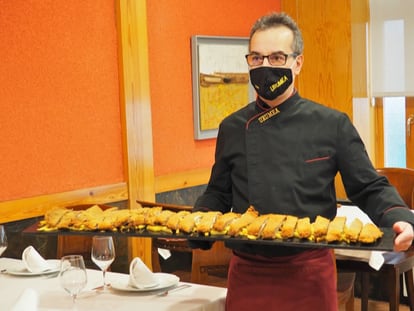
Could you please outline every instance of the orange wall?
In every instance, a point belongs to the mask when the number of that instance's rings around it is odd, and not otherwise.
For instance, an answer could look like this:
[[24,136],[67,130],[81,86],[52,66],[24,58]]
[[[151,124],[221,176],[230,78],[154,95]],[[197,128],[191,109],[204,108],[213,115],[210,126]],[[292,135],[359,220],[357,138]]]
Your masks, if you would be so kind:
[[192,82],[191,69],[191,48],[190,39],[192,35],[233,36],[248,36],[252,23],[260,16],[268,12],[280,10],[280,0],[263,0],[259,1],[243,0],[211,0],[207,1],[191,0],[159,0],[155,1],[147,1],[149,51],[150,62],[150,80],[154,145],[154,167],[156,176],[198,168],[210,167],[214,159],[215,139],[195,142],[193,134]]
[[0,201],[79,189],[124,181],[119,100],[117,37],[114,9],[114,1],[54,0],[30,1],[19,1],[0,0]]
[[[116,183],[124,181],[119,95],[117,40],[114,0],[66,0],[18,1],[0,0],[0,202],[10,200]],[[280,10],[280,0],[262,0],[258,3],[250,0],[211,0],[207,1],[191,0],[147,0],[149,42],[151,101],[152,105],[155,176],[211,166],[213,160],[215,140],[195,141],[193,137],[193,126],[190,39],[192,35],[247,36],[251,25],[261,14]]]

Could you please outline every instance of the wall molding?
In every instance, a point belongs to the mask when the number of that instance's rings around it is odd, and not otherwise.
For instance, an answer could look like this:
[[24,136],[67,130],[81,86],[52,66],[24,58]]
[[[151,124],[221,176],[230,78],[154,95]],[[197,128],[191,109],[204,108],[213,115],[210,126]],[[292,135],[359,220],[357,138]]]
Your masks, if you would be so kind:
[[[55,206],[66,206],[82,204],[101,204],[129,200],[127,182],[119,183],[70,191],[27,198],[9,201],[0,202],[0,223],[15,221],[44,215],[46,211]],[[203,185],[207,183],[210,175],[210,168],[202,168],[155,177],[155,192],[159,193],[197,186]]]
[[16,200],[1,202],[0,205],[0,223],[20,220],[44,215],[46,211],[55,206],[66,206],[82,204],[100,204],[126,200],[128,199],[128,194],[126,184],[127,183],[123,182],[122,183],[100,186],[53,194],[44,195]]

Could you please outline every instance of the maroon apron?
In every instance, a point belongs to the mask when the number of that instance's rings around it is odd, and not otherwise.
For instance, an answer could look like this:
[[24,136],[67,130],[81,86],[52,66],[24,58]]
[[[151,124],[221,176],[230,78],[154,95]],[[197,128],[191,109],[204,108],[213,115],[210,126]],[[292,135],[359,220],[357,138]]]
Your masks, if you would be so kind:
[[297,255],[271,258],[235,252],[230,262],[228,281],[228,290],[226,302],[226,311],[276,310],[291,311],[314,311],[338,311],[336,291],[336,271],[332,250],[326,249],[318,249],[306,251]]

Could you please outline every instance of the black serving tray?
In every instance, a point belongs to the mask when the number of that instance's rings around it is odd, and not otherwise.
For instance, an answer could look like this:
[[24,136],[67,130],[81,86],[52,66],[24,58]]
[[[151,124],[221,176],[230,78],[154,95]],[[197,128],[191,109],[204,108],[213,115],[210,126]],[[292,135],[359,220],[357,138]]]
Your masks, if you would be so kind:
[[251,243],[267,245],[300,247],[313,248],[329,248],[380,251],[393,251],[395,234],[392,228],[380,228],[384,234],[382,238],[371,244],[359,243],[355,243],[335,242],[331,243],[325,242],[314,242],[304,239],[293,238],[283,240],[279,239],[269,240],[259,239],[253,240],[246,237],[233,237],[224,235],[206,236],[199,234],[186,234],[182,233],[178,234],[171,234],[159,232],[154,232],[146,230],[128,231],[77,231],[65,230],[43,231],[38,231],[39,222],[26,228],[22,233],[26,235],[69,235],[78,236],[109,235],[119,237],[134,237],[157,238],[182,238],[205,241],[228,241],[246,243]]

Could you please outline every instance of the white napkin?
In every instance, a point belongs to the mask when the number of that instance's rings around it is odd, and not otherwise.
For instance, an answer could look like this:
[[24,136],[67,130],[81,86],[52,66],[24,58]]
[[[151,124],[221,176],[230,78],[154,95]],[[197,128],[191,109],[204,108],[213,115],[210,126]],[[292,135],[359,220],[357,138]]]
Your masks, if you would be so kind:
[[384,264],[385,260],[384,256],[385,252],[379,251],[372,251],[371,256],[369,260],[369,265],[374,269],[378,271],[382,266]]
[[48,263],[37,251],[33,246],[29,246],[23,251],[22,256],[22,260],[27,270],[34,273],[48,270],[50,267]]
[[26,288],[20,295],[12,306],[13,307],[9,310],[12,311],[34,311],[38,310],[38,296],[37,292],[33,289],[29,288]]
[[140,289],[154,287],[159,284],[155,276],[152,272],[144,263],[139,257],[135,257],[132,261],[130,265],[129,285]]

